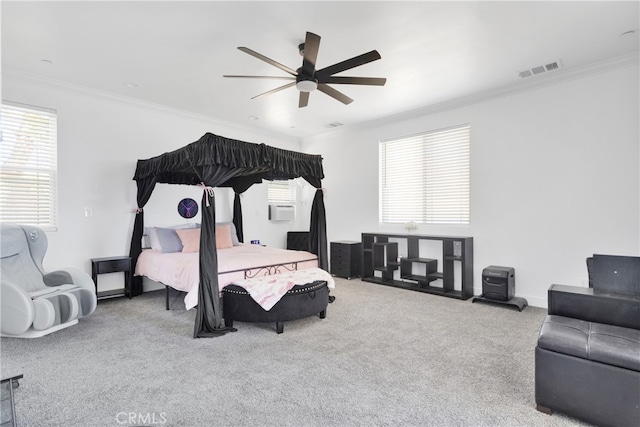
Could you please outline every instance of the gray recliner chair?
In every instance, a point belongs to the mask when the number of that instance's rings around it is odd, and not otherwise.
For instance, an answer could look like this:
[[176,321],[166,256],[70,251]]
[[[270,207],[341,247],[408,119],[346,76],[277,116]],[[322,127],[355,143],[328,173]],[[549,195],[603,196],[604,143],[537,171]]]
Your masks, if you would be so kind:
[[46,273],[43,268],[42,263],[48,243],[46,234],[37,227],[2,223],[0,227],[0,317],[0,335],[8,337],[33,338],[40,337],[78,323],[79,318],[89,315],[96,309],[97,301],[93,281],[88,274],[80,270],[69,268]]

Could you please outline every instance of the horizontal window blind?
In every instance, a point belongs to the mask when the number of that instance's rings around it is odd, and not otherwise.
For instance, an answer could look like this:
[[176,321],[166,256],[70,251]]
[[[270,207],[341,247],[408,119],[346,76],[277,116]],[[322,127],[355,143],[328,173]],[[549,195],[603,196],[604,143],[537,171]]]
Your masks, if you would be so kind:
[[422,224],[469,224],[470,218],[470,125],[466,125],[402,138],[380,142],[379,149],[380,173],[379,200],[380,223],[405,223],[411,221]]
[[268,204],[294,204],[295,196],[293,191],[293,187],[290,180],[285,181],[268,181]]
[[0,221],[38,226],[49,230],[57,228],[57,118],[55,112],[15,104],[3,103],[0,109],[0,129],[1,133],[0,150]]

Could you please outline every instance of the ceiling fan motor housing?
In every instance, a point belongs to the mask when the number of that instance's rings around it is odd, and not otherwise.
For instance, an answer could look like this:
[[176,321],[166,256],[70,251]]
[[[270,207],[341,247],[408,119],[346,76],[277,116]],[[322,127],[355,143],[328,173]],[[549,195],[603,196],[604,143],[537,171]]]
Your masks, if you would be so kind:
[[296,82],[296,86],[299,91],[304,92],[311,92],[317,89],[318,84],[318,80],[311,76],[303,74],[302,67],[297,70]]

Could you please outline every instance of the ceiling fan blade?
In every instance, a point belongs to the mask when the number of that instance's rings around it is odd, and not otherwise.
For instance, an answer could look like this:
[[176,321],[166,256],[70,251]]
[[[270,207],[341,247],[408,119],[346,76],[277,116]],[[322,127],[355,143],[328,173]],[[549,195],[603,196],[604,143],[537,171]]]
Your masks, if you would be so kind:
[[318,79],[327,77],[340,72],[363,65],[367,63],[372,62],[381,58],[380,54],[375,50],[363,54],[341,62],[322,69],[316,72],[316,76]]
[[304,44],[303,63],[302,67],[303,73],[312,77],[315,70],[315,66],[319,48],[320,41],[321,37],[311,32],[307,32]]
[[295,86],[296,82],[294,82],[296,81],[289,83],[271,90],[255,96],[250,99],[255,99],[268,95],[275,93],[290,87]]
[[238,47],[238,49],[265,62],[278,68],[294,76],[297,75],[296,71],[267,57],[256,52],[248,48],[244,47]]
[[223,75],[223,77],[230,78],[242,78],[263,79],[269,79],[288,80],[295,80],[295,77],[279,76],[258,76],[236,75]]
[[302,92],[301,90],[299,98],[299,108],[302,108],[307,106],[308,105],[309,97],[310,92]]
[[329,76],[324,79],[319,81],[319,83],[340,84],[365,85],[384,86],[386,82],[386,78],[370,77],[355,77]]
[[318,84],[317,89],[322,92],[330,96],[346,105],[350,104],[353,100],[337,90],[325,84]]

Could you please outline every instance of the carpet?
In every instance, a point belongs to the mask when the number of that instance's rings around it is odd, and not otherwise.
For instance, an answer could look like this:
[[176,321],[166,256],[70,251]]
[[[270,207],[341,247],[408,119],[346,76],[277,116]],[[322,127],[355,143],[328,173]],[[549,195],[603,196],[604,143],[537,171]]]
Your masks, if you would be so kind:
[[192,339],[195,310],[185,311],[179,293],[172,293],[171,311],[164,310],[164,291],[149,292],[132,299],[120,298],[100,301],[95,312],[74,326],[35,340],[2,338],[0,342],[2,376],[25,374],[15,395],[18,426],[135,426],[139,425],[196,426],[574,426],[585,425],[561,414],[545,415],[535,410],[534,391],[534,348],[546,310],[528,306],[522,313],[512,308],[458,300],[352,280],[336,279],[335,302],[328,306],[326,319],[313,317],[284,323],[284,334],[276,335],[275,324],[234,323],[238,331],[218,338]]

